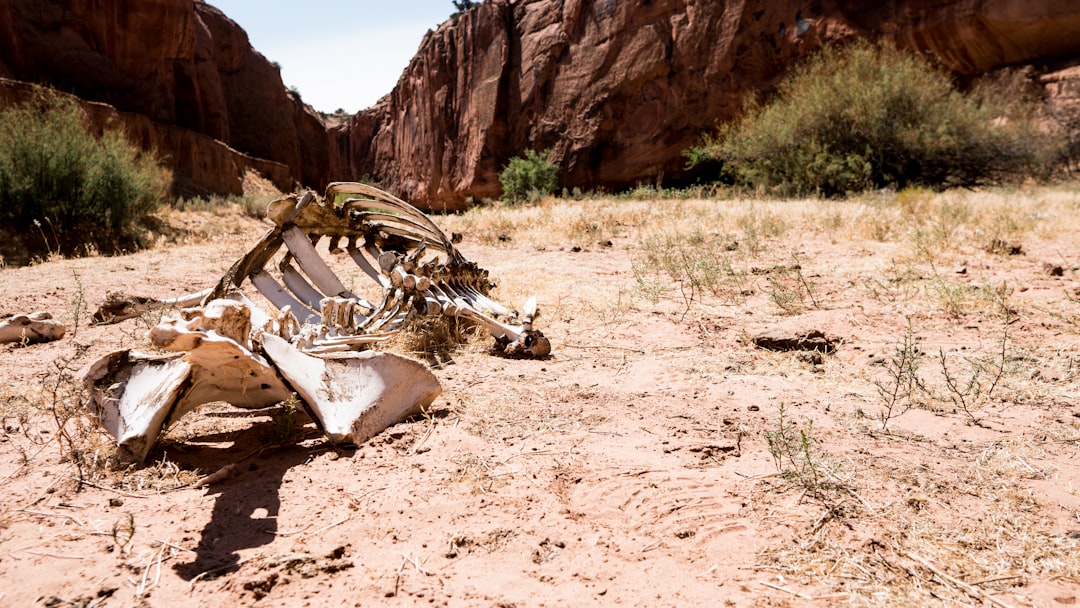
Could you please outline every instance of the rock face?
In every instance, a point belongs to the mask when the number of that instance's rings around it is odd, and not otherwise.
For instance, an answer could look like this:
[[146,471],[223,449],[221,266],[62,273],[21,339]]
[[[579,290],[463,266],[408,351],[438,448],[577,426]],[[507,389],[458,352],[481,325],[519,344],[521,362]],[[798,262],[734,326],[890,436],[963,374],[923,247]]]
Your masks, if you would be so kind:
[[279,169],[266,174],[279,188],[290,189],[295,183],[320,184],[326,181],[328,162],[311,162],[328,159],[328,141],[325,128],[317,115],[286,91],[277,68],[251,47],[245,32],[216,8],[196,0],[9,0],[0,3],[0,77],[50,86],[89,101],[108,104],[117,110],[117,119],[138,142],[157,146],[187,189],[235,193],[236,175],[213,175],[234,170],[220,142],[250,158],[269,160],[287,167],[288,177],[283,180]]
[[[500,196],[498,175],[509,159],[527,149],[551,149],[565,187],[614,189],[686,176],[681,152],[716,123],[733,118],[747,97],[771,89],[793,63],[824,44],[860,37],[889,38],[902,47],[932,54],[960,76],[1008,65],[1037,62],[1055,65],[1080,58],[1080,11],[1075,0],[887,0],[877,3],[830,0],[776,0],[768,3],[727,0],[489,0],[429,32],[393,92],[343,125],[327,127],[309,107],[285,89],[277,68],[251,47],[245,31],[215,8],[197,0],[5,0],[0,3],[0,77],[46,85],[110,107],[86,106],[99,125],[120,124],[141,145],[155,147],[172,164],[181,191],[238,193],[241,173],[254,168],[285,190],[298,183],[321,189],[330,180],[350,181],[366,175],[427,210],[463,209],[471,199]],[[1065,70],[1047,86],[1073,91],[1077,76]],[[21,88],[0,83],[0,99],[18,98]]]
[[[108,104],[88,101],[54,91],[53,95],[69,97],[78,103],[89,126],[99,133],[107,129],[123,131],[129,139],[143,149],[156,151],[163,156],[162,161],[173,170],[174,177],[173,190],[179,195],[242,194],[245,190],[243,179],[252,170],[271,182],[278,190],[291,190],[296,181],[287,165],[242,153],[211,137],[188,129],[150,119],[144,115],[131,112],[121,112]],[[0,106],[25,102],[42,94],[36,85],[0,78]]]
[[1080,57],[1080,12],[1074,0],[894,0],[878,3],[790,0],[761,3],[732,0],[515,0],[489,0],[429,34],[392,92],[375,106],[357,115],[345,126],[331,128],[331,177],[338,180],[368,174],[403,197],[431,209],[462,209],[469,198],[496,197],[501,192],[497,177],[509,158],[526,149],[552,149],[552,160],[560,165],[562,186],[617,188],[684,175],[682,152],[703,132],[734,116],[748,95],[770,89],[794,62],[823,44],[859,37],[887,37],[902,47],[932,53],[957,74],[972,74],[1010,64]]

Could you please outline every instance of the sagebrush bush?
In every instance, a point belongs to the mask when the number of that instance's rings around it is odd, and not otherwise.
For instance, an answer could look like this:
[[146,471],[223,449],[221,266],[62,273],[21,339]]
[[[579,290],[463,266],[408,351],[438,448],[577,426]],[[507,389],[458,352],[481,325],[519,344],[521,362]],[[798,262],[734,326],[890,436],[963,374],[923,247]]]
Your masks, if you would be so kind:
[[983,89],[968,95],[957,90],[949,76],[923,58],[891,47],[862,42],[845,47],[824,49],[782,81],[772,101],[766,105],[750,102],[741,118],[724,126],[687,154],[692,163],[714,158],[722,162],[725,173],[736,183],[780,195],[799,196],[810,195],[831,196],[886,187],[972,187],[1043,173],[1040,151],[1051,145],[1049,138],[1038,131],[1031,105],[1012,99],[1003,104]]
[[0,110],[0,223],[17,234],[40,234],[40,239],[23,238],[29,248],[68,255],[82,253],[92,248],[106,253],[134,246],[138,237],[137,222],[158,207],[167,195],[171,174],[159,166],[152,155],[138,152],[118,131],[108,131],[98,138],[83,124],[79,108],[70,100],[43,94],[35,100]]
[[508,165],[500,175],[500,181],[503,187],[503,198],[505,202],[514,203],[525,201],[554,193],[558,184],[558,167],[546,159],[550,151],[537,152],[533,150],[526,150],[524,158],[520,157],[515,157],[510,160]]

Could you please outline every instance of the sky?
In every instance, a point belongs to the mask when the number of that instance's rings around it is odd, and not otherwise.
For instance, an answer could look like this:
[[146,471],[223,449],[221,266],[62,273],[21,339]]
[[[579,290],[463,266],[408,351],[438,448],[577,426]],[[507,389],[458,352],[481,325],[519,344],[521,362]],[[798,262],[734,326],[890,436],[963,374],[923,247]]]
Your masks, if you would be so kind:
[[304,101],[319,111],[330,113],[340,109],[353,113],[371,106],[380,98],[392,90],[402,72],[416,52],[425,33],[448,19],[455,10],[451,0],[383,0],[205,0],[218,8],[246,31],[253,47],[269,60],[280,64],[283,81],[287,87],[296,88]]

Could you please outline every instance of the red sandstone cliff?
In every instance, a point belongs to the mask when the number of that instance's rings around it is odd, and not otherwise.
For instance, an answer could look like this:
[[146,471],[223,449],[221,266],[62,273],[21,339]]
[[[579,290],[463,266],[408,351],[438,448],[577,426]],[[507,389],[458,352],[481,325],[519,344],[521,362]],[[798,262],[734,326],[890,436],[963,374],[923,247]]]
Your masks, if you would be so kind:
[[565,186],[617,188],[683,172],[680,153],[717,122],[731,118],[749,94],[771,87],[791,64],[822,44],[860,36],[893,38],[900,46],[932,54],[958,74],[972,74],[1010,64],[1080,57],[1080,8],[1075,0],[896,0],[874,3],[833,0],[778,0],[766,3],[731,0],[490,0],[427,36],[393,91],[374,107],[357,115],[349,125],[332,129],[335,155],[332,178],[369,174],[400,195],[430,208],[461,209],[467,197],[496,197],[501,191],[496,177],[508,159],[526,149],[552,149]]
[[[239,174],[255,166],[284,190],[296,183],[321,189],[328,180],[353,180],[368,174],[401,196],[429,209],[462,209],[468,199],[499,196],[498,174],[509,158],[527,149],[552,149],[565,186],[616,188],[683,174],[682,152],[704,131],[733,116],[748,95],[771,88],[794,62],[823,44],[858,37],[888,37],[905,47],[934,55],[958,74],[973,74],[1004,65],[1080,58],[1080,7],[1075,0],[892,0],[876,3],[841,0],[777,0],[767,3],[733,0],[489,0],[429,33],[393,91],[374,107],[329,130],[313,111],[286,91],[277,68],[251,47],[245,31],[215,8],[198,0],[5,0],[0,3],[0,77],[45,84],[116,109],[89,108],[100,124],[122,125],[134,139],[166,156],[186,191],[238,192]],[[0,100],[18,98],[20,85],[0,82]]]
[[[277,68],[251,47],[245,32],[213,6],[194,0],[8,0],[0,3],[0,77],[50,86],[89,101],[105,103],[119,111],[113,121],[127,129],[137,141],[158,147],[189,191],[236,192],[237,176],[231,173],[254,158],[282,163],[288,171],[267,170],[279,188],[289,189],[296,183],[317,185],[325,183],[328,166],[328,138],[320,118],[286,91]],[[225,151],[231,148],[249,159],[233,158]]]

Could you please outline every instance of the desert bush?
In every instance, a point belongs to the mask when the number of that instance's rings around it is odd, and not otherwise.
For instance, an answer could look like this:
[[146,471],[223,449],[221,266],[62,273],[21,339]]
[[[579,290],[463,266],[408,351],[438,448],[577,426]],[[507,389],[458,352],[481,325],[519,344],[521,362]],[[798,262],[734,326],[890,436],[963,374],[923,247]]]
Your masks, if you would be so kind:
[[508,165],[500,175],[500,181],[503,187],[503,197],[506,202],[516,203],[538,198],[555,192],[558,178],[558,167],[546,159],[549,155],[549,151],[537,152],[533,150],[526,150],[524,157],[515,157],[510,160]]
[[79,108],[71,100],[42,96],[35,100],[0,110],[0,204],[0,221],[19,233],[41,233],[43,246],[50,252],[68,254],[80,253],[92,248],[102,251],[114,251],[130,247],[137,242],[137,221],[158,207],[166,195],[171,177],[167,170],[160,168],[152,155],[139,153],[118,131],[107,131],[97,138],[83,123]]
[[949,76],[927,60],[891,47],[862,42],[843,48],[826,48],[795,70],[779,87],[774,99],[766,105],[750,102],[739,119],[724,126],[686,154],[692,164],[719,159],[727,175],[738,184],[789,196],[841,196],[848,193],[888,187],[967,187],[1001,182],[1042,172],[1040,150],[1051,145],[1050,139],[1038,129],[1030,103],[1011,96],[1008,104],[998,102],[990,87],[963,93],[957,90]]

